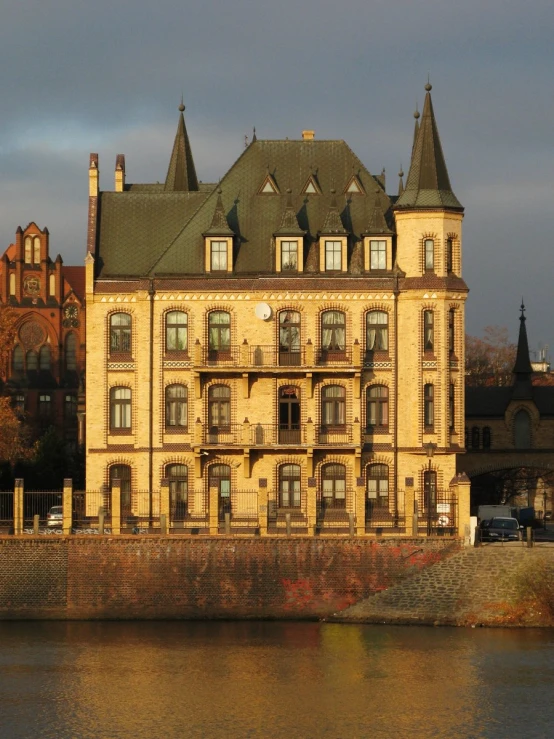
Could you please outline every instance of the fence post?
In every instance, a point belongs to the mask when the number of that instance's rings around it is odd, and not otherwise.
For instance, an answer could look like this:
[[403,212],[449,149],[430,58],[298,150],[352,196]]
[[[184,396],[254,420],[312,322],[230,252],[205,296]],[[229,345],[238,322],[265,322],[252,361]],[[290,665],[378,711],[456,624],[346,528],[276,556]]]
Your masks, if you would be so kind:
[[317,521],[317,495],[315,483],[312,485],[309,479],[307,490],[307,511],[308,528],[309,534],[315,534],[315,532]]
[[62,500],[63,506],[63,517],[62,530],[64,535],[68,535],[72,533],[73,521],[72,515],[73,511],[73,487],[71,477],[63,480],[63,496]]
[[268,530],[268,493],[267,484],[263,485],[265,486],[259,485],[258,490],[258,520],[260,536],[267,536]]
[[417,515],[415,512],[415,500],[413,484],[406,483],[405,490],[404,504],[405,508],[405,520],[406,534],[409,536],[417,536],[418,532],[417,527]]
[[36,513],[33,517],[33,534],[36,536],[40,535],[39,534],[40,522],[40,515]]
[[119,535],[121,532],[121,481],[117,479],[112,480],[111,503],[112,510],[111,513],[111,528],[112,534]]
[[160,494],[160,534],[167,534],[170,526],[170,505],[169,482],[167,478],[161,479]]
[[218,506],[219,502],[219,496],[217,487],[211,487],[209,490],[209,531],[210,535],[217,535],[219,531]]
[[225,533],[226,535],[230,535],[231,531],[230,518],[230,513],[226,511],[224,515],[225,519],[224,525],[225,527]]
[[24,480],[20,478],[15,480],[14,495],[14,534],[19,535],[23,534],[24,518],[23,512],[24,508]]
[[463,538],[465,536],[466,526],[470,527],[470,497],[471,481],[465,473],[461,473],[455,477],[457,492],[457,505],[458,509],[457,513],[458,517],[458,536]]
[[363,478],[360,477],[356,479],[355,496],[355,510],[357,530],[354,532],[358,534],[365,533],[366,521],[366,504],[365,491],[363,483]]
[[104,506],[100,506],[98,510],[98,529],[99,535],[104,535],[105,512]]

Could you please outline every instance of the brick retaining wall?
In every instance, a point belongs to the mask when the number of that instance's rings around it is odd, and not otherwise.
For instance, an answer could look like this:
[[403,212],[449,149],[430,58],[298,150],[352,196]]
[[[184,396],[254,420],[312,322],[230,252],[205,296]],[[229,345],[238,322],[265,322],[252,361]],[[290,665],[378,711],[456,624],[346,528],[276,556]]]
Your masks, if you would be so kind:
[[219,538],[81,537],[0,538],[0,619],[154,619],[172,618],[195,619],[230,618],[311,619],[325,617],[391,586],[455,553],[460,544],[446,539],[382,541],[355,539],[257,539]]

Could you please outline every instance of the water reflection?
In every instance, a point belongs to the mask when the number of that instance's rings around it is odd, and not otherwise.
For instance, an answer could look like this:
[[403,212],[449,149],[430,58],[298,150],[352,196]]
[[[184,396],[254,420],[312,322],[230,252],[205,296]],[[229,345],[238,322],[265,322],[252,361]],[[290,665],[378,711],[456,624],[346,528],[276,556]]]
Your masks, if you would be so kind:
[[554,635],[552,631],[472,630],[295,623],[115,623],[40,623],[0,623],[0,689],[2,736],[75,738],[104,737],[145,739],[183,737],[315,737],[440,737],[547,736],[554,714],[550,704],[550,690],[554,677]]

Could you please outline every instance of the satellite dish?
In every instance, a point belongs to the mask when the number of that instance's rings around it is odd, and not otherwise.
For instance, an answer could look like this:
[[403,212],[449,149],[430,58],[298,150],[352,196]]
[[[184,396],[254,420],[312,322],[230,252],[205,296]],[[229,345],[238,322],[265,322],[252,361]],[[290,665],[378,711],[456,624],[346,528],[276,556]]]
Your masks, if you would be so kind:
[[272,309],[267,303],[261,302],[256,305],[255,309],[255,313],[256,317],[262,320],[267,320],[271,317],[272,313]]

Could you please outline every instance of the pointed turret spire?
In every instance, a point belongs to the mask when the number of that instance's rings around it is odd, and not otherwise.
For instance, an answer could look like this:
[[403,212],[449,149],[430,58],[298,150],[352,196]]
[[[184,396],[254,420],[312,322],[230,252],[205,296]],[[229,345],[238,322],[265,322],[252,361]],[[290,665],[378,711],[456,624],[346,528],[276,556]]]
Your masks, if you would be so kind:
[[257,128],[253,127],[253,133],[251,141],[251,143],[255,143],[257,140],[256,129]]
[[463,211],[462,206],[452,191],[441,145],[430,93],[432,86],[427,82],[425,101],[421,121],[413,150],[409,173],[404,191],[395,204],[395,208],[416,208],[445,209]]
[[165,183],[165,191],[197,191],[199,188],[189,140],[184,119],[184,113],[185,107],[182,100],[179,109],[180,113],[178,125]]
[[401,165],[398,175],[399,177],[398,196],[400,197],[402,194],[404,190],[404,186],[403,181],[404,173]]
[[521,310],[518,344],[515,364],[513,370],[515,377],[513,397],[520,398],[530,397],[532,388],[531,377],[533,371],[530,360],[529,355],[528,341],[526,328],[525,307],[522,299]]
[[336,193],[335,189],[331,190],[332,197],[329,209],[326,216],[324,224],[321,230],[321,234],[346,234],[347,232],[343,225],[338,209],[335,193]]
[[222,191],[219,187],[217,191],[218,195],[217,200],[210,227],[205,233],[206,234],[221,236],[234,234],[228,223],[222,200]]
[[300,228],[295,210],[292,201],[291,189],[287,187],[287,200],[285,208],[283,212],[279,228],[275,233],[282,235],[304,235],[305,231]]
[[380,198],[381,191],[378,187],[375,191],[374,207],[367,227],[365,231],[366,235],[393,234],[386,221]]

